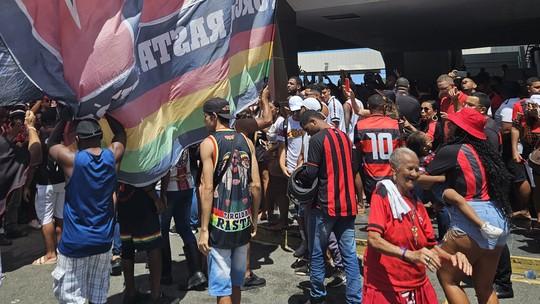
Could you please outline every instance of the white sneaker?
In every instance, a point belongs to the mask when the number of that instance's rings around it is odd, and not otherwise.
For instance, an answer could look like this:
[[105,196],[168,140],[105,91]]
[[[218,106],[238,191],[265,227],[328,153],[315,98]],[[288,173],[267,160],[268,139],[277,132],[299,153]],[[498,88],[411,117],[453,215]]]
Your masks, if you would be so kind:
[[481,228],[481,233],[484,238],[489,239],[497,239],[503,232],[504,231],[500,228],[496,227],[492,225],[487,222],[485,222]]

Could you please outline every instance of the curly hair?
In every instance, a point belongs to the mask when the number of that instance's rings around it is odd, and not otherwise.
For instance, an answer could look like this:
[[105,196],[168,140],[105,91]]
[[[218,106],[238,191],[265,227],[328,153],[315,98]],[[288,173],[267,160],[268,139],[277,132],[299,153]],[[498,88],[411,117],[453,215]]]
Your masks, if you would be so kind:
[[448,144],[468,144],[472,146],[478,155],[484,167],[487,176],[488,192],[491,200],[504,214],[509,217],[512,211],[509,198],[510,186],[511,188],[512,175],[507,169],[501,157],[491,146],[487,141],[480,140],[470,135],[466,132],[458,127],[455,134],[455,138],[453,142]]

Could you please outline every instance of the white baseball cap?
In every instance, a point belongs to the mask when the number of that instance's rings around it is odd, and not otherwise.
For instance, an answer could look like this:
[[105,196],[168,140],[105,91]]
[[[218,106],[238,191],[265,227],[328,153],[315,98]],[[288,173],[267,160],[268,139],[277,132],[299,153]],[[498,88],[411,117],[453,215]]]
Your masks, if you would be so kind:
[[308,110],[312,110],[319,111],[321,110],[321,106],[320,102],[316,99],[312,97],[309,97],[303,100],[303,106]]
[[303,101],[301,97],[299,96],[293,96],[289,98],[289,109],[292,111],[296,111],[300,110],[303,105]]

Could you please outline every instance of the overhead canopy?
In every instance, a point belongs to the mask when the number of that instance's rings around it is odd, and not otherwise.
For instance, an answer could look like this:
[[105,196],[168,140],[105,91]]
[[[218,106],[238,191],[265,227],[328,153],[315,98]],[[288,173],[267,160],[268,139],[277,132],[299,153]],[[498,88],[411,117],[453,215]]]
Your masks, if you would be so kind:
[[540,0],[530,0],[511,1],[503,0],[365,0],[287,0],[296,13],[299,43],[299,51],[307,51],[353,47],[367,47],[385,51],[406,51],[466,48],[485,46],[528,44],[539,42],[538,27],[540,23]]

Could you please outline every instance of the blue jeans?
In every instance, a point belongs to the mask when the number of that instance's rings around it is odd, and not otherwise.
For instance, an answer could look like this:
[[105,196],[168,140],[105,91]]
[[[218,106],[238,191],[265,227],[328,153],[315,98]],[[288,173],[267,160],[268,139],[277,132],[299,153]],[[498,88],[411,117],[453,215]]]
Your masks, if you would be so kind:
[[176,231],[180,236],[185,246],[196,246],[196,239],[191,229],[189,221],[192,198],[194,193],[192,189],[179,191],[167,191],[167,208],[161,215],[161,231],[163,243],[162,252],[162,276],[170,275],[172,259],[171,254],[169,233],[170,229],[171,217],[175,220]]
[[122,244],[120,234],[120,226],[118,222],[119,221],[116,221],[114,227],[113,241],[113,245],[112,254],[117,256],[121,255],[122,249]]
[[190,225],[192,229],[199,227],[199,220],[198,203],[197,196],[194,192],[198,190],[196,189],[197,188],[193,189],[193,196],[192,198],[190,212],[191,212],[190,219]]
[[331,217],[319,209],[312,209],[310,219],[310,235],[312,247],[311,254],[311,272],[310,276],[311,286],[310,296],[315,299],[320,299],[326,297],[326,292],[324,284],[325,274],[325,255],[328,245],[330,233],[334,231],[342,258],[347,281],[346,288],[346,303],[351,304],[358,304],[362,302],[362,281],[356,251],[354,224],[355,217]]

